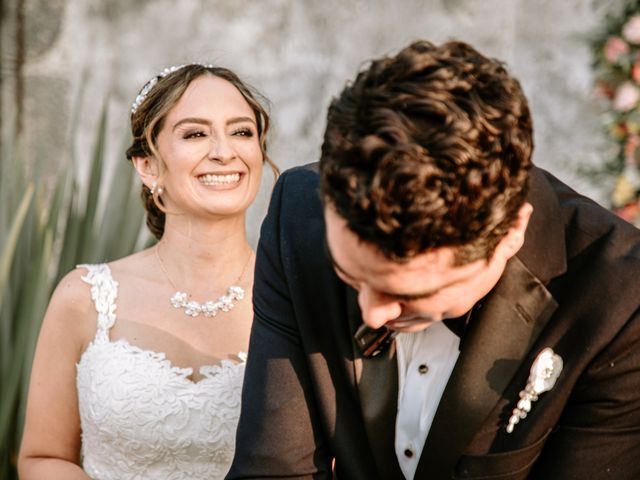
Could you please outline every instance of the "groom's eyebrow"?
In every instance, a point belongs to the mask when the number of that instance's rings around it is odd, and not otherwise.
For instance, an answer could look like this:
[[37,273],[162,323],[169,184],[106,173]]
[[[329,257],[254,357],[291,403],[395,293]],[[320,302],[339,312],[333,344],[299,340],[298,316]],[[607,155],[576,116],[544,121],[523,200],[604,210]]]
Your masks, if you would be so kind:
[[341,267],[337,264],[333,258],[334,257],[330,257],[331,259],[332,264],[334,268],[334,269],[338,270],[341,274],[350,279],[355,279]]
[[325,235],[324,240],[324,246],[327,254],[331,263],[335,270],[339,271],[341,274],[350,279],[356,280],[355,279],[355,278],[343,269],[335,260],[332,254],[331,250],[329,246],[327,237]]

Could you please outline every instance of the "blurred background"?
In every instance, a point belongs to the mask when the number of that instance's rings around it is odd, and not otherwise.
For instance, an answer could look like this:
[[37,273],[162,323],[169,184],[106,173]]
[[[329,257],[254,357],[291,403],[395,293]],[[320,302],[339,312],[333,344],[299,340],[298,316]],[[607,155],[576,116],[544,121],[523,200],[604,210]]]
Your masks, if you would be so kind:
[[[618,1],[570,0],[400,0],[260,0],[3,0],[2,33],[2,127],[8,128],[14,115],[25,144],[26,162],[42,159],[45,173],[56,172],[75,153],[81,178],[88,168],[88,159],[104,104],[108,112],[106,153],[107,163],[124,162],[122,146],[127,133],[129,106],[143,84],[166,66],[195,61],[220,64],[234,70],[271,100],[274,129],[270,142],[272,158],[283,168],[317,160],[328,102],[367,59],[397,50],[414,39],[424,38],[439,42],[454,38],[470,42],[485,53],[505,61],[514,75],[520,78],[531,103],[536,127],[536,162],[603,202],[608,185],[593,186],[577,172],[579,166],[601,162],[602,135],[593,90],[589,37],[601,26],[604,17]],[[257,205],[249,225],[254,242],[265,205]]]
[[[619,145],[611,141],[603,124],[609,94],[597,93],[597,51],[602,45],[613,16],[628,15],[629,0],[323,0],[2,0],[0,23],[0,375],[0,479],[14,478],[13,465],[21,432],[25,393],[35,337],[53,284],[77,263],[112,260],[146,244],[137,184],[123,153],[127,145],[130,104],[143,84],[167,66],[191,62],[215,63],[232,69],[270,99],[273,128],[269,141],[270,155],[282,169],[318,160],[328,103],[368,59],[397,50],[412,40],[423,38],[437,43],[451,39],[467,40],[485,54],[504,60],[512,73],[521,80],[533,112],[535,131],[535,162],[609,208],[619,172],[602,173],[602,166],[619,156]],[[263,189],[248,218],[250,240],[255,246],[273,180],[266,171]]]

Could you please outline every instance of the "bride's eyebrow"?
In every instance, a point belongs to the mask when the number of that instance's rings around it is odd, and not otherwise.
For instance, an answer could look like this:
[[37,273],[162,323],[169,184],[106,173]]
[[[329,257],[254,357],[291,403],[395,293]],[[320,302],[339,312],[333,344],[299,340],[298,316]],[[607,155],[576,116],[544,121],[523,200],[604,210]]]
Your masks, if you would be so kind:
[[240,116],[242,117],[235,117],[230,119],[225,123],[228,125],[233,125],[233,124],[249,122],[255,124],[256,123],[254,119],[250,117],[244,116]]
[[[172,129],[174,132],[176,128],[183,124],[188,123],[192,123],[210,126],[211,122],[206,119],[198,117],[187,117],[182,119],[181,119],[174,124]],[[256,123],[254,119],[250,117],[246,116],[242,116],[238,117],[234,117],[226,121],[226,125],[232,125],[240,123],[244,123],[248,122],[255,125]]]
[[188,123],[192,123],[204,125],[208,126],[212,123],[205,119],[196,117],[186,117],[176,122],[173,126],[172,130],[174,131],[181,125]]

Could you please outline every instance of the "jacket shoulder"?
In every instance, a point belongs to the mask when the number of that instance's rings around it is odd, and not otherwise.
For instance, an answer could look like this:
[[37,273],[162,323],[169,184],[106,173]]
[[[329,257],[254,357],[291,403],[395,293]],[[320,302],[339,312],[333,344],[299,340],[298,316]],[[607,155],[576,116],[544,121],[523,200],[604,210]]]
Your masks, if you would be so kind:
[[281,221],[285,222],[290,221],[306,221],[318,216],[322,216],[322,204],[319,189],[319,175],[317,162],[311,164],[294,167],[285,171],[278,180],[274,189],[272,204],[276,204],[280,214]]

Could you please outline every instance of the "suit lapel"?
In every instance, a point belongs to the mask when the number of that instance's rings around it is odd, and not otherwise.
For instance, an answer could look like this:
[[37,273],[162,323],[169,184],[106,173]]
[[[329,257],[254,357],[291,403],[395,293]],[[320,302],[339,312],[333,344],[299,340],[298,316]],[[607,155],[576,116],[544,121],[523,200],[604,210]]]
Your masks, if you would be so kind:
[[542,283],[533,275],[516,256],[509,261],[501,279],[484,303],[473,315],[458,359],[445,390],[429,433],[414,478],[451,478],[455,463],[483,421],[496,404],[528,351],[555,309],[557,305]]
[[[352,342],[354,350],[354,363],[355,375],[361,409],[370,447],[380,478],[387,480],[404,480],[395,453],[395,425],[397,406],[398,382],[395,343],[377,356],[369,358],[363,358],[356,344]],[[362,323],[361,313],[358,307],[356,292],[347,286],[347,297],[348,313],[352,336]]]

